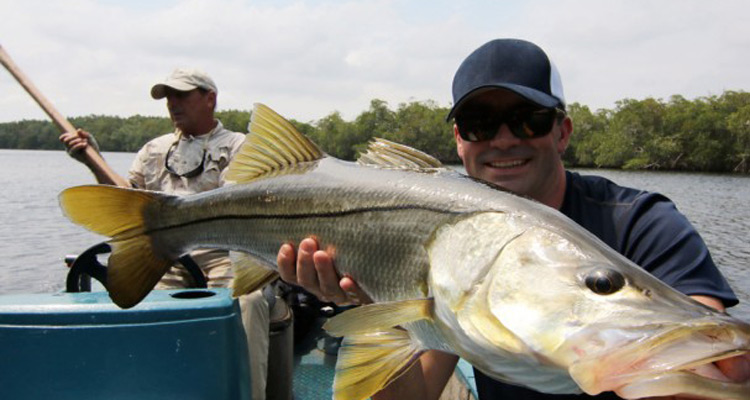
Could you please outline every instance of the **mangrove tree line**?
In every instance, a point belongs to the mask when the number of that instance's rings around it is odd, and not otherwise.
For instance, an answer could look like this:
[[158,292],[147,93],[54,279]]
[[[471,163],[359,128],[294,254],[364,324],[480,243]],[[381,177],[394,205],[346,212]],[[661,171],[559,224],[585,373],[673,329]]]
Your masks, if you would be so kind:
[[[688,100],[681,96],[673,96],[667,101],[651,98],[641,100],[627,99],[619,101],[613,109],[593,110],[578,103],[570,104],[567,110],[574,122],[574,133],[563,159],[569,167],[591,167],[750,173],[750,93],[742,91],[726,91],[721,95]],[[451,124],[444,119],[449,109],[431,101],[416,101],[399,104],[394,110],[383,100],[373,99],[368,110],[362,112],[352,121],[345,120],[338,111],[317,120],[307,122],[291,121],[299,130],[308,135],[328,153],[339,158],[353,160],[372,137],[380,137],[413,146],[435,156],[445,163],[459,163],[456,153]],[[70,118],[73,125],[94,133],[103,151],[136,152],[147,140],[172,130],[167,117],[132,116],[127,118],[92,115]],[[0,149],[61,149],[56,128],[49,121],[26,120],[0,124]],[[226,110],[217,112],[217,116],[228,129],[246,133],[251,111]]]

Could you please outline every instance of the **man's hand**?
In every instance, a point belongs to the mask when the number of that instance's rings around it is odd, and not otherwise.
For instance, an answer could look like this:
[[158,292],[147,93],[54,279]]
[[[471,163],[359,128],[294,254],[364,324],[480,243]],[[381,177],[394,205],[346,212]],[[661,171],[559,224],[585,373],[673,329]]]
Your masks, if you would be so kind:
[[74,132],[66,132],[60,135],[59,140],[64,144],[69,155],[80,162],[86,163],[85,154],[86,147],[91,145],[98,153],[99,149],[92,135],[88,132],[79,129]]
[[[718,361],[714,364],[720,372],[729,381],[740,383],[750,381],[750,354],[747,354],[735,357],[728,359]],[[712,400],[701,397],[689,396],[675,395],[677,396],[659,397],[652,397],[644,400]]]
[[369,303],[373,301],[359,287],[351,277],[345,276],[340,278],[334,266],[332,256],[328,251],[319,250],[317,241],[312,238],[306,238],[300,242],[297,253],[292,243],[282,245],[277,256],[277,263],[281,278],[288,283],[300,286],[323,301],[332,302],[338,305],[347,305]]
[[718,368],[726,377],[735,382],[745,382],[750,381],[750,354],[745,354],[745,355],[719,361],[715,363]]
[[[723,379],[737,383],[741,383],[750,381],[750,354],[746,354],[740,356],[718,361],[714,363],[717,370],[717,376],[723,373]],[[721,311],[725,310],[722,302],[715,298],[708,296],[701,296],[695,295],[690,297],[706,305]],[[643,400],[701,400],[704,398],[698,397],[678,396],[664,397],[645,399]]]

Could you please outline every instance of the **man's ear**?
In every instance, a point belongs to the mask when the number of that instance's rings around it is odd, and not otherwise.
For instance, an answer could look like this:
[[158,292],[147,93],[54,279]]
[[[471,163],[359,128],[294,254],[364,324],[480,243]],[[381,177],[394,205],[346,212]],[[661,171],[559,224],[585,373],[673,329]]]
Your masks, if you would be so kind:
[[210,110],[214,110],[216,109],[217,101],[217,96],[216,92],[210,91],[207,93],[209,101],[209,107],[212,109]]
[[558,153],[562,155],[565,151],[570,141],[571,136],[573,133],[573,126],[572,121],[569,116],[565,116],[563,120],[559,124],[559,129],[560,133],[559,138],[557,145],[557,149]]
[[456,143],[457,149],[457,153],[462,162],[464,158],[463,153],[464,149],[463,148],[463,141],[461,138],[456,124],[454,123],[453,127],[454,137]]

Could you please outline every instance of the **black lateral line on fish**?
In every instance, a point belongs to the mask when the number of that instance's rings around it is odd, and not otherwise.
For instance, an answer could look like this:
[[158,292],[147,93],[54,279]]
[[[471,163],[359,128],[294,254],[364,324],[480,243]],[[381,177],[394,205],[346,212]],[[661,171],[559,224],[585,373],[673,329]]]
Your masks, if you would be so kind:
[[184,223],[167,226],[159,228],[150,229],[147,233],[150,233],[179,228],[201,223],[225,220],[242,219],[246,220],[263,219],[303,219],[326,218],[333,218],[357,214],[372,212],[388,212],[397,211],[420,210],[452,215],[458,215],[465,214],[465,212],[447,210],[446,209],[420,206],[414,205],[406,205],[404,206],[378,207],[359,208],[355,209],[332,212],[301,214],[259,214],[237,215],[225,215],[209,218],[192,220]]

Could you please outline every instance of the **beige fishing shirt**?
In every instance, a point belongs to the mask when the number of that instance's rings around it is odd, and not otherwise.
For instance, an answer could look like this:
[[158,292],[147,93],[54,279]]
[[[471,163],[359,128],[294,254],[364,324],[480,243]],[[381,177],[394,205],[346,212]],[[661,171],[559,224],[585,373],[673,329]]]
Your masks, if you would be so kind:
[[[218,188],[223,186],[227,167],[232,158],[239,150],[244,140],[245,134],[230,131],[224,128],[221,122],[217,121],[216,127],[209,133],[195,137],[170,133],[151,140],[141,148],[131,166],[129,173],[129,180],[133,186],[138,188],[180,195],[188,195]],[[190,254],[203,271],[207,278],[209,287],[229,287],[233,274],[227,252],[219,250],[197,250]],[[203,172],[193,177],[187,177],[176,175],[168,171],[164,164],[171,147],[173,149],[169,160],[172,167],[183,159],[200,158],[205,148],[206,152],[203,162]],[[157,285],[157,289],[169,289],[182,288],[191,284],[191,278],[185,269],[173,267]],[[181,150],[189,154],[180,154]]]
[[[131,166],[129,173],[129,180],[134,187],[180,195],[192,194],[217,188],[223,185],[226,169],[231,159],[241,147],[245,135],[225,129],[219,120],[217,125],[211,132],[197,137],[180,135],[172,133],[155,138],[142,147]],[[178,149],[184,148],[202,152],[205,146],[206,155],[202,174],[189,178],[172,174],[165,167],[166,156],[170,148],[176,144],[170,160],[171,163],[179,162],[180,156]],[[189,143],[178,143],[182,141]]]

